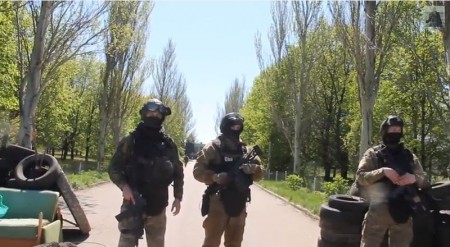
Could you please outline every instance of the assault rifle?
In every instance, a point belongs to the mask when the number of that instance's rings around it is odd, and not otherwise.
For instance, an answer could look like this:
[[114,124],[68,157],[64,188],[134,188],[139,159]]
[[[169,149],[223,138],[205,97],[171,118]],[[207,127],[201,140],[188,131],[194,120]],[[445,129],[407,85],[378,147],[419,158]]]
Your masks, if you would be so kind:
[[[405,201],[408,205],[412,213],[419,215],[423,214],[427,212],[427,208],[422,200],[418,190],[417,186],[413,184],[401,186],[395,186],[393,190],[389,196],[396,200],[400,199]],[[411,164],[409,163],[412,159],[412,154],[407,150],[403,150],[410,158],[405,162],[401,162],[394,160],[391,154],[382,149],[377,154],[378,158],[387,161],[387,165],[398,173],[399,176],[404,176],[407,172],[407,167]]]
[[228,176],[230,180],[230,182],[228,186],[237,190],[240,192],[242,192],[248,189],[249,187],[253,182],[253,181],[249,175],[244,173],[240,167],[244,164],[251,163],[255,160],[257,156],[262,154],[262,152],[258,145],[256,145],[240,159],[236,162],[232,168],[228,173]]
[[236,162],[228,173],[229,183],[228,185],[220,185],[216,183],[209,185],[205,191],[202,197],[202,202],[201,211],[202,217],[208,214],[210,202],[210,196],[218,191],[222,189],[228,188],[237,190],[239,192],[245,192],[253,182],[250,176],[244,173],[241,168],[242,164],[250,163],[255,160],[257,156],[262,154],[262,152],[258,145],[256,145],[240,159]]
[[[144,231],[143,232],[144,226],[144,221],[143,216],[144,208],[147,202],[142,198],[138,192],[133,191],[133,196],[135,203],[130,202],[126,205],[126,209],[114,217],[120,222],[121,220],[132,219],[128,221],[131,223],[128,229],[121,230],[121,232],[126,233],[131,233],[139,238],[142,238]],[[138,243],[135,244],[138,246]]]

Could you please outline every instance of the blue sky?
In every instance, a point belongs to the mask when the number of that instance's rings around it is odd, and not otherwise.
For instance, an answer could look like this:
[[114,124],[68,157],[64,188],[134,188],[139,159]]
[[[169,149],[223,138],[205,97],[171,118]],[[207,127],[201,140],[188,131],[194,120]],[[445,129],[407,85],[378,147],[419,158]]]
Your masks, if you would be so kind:
[[150,18],[150,37],[147,49],[147,55],[156,58],[160,56],[169,39],[172,39],[176,46],[175,52],[178,69],[185,77],[187,84],[187,92],[192,104],[197,140],[206,143],[213,139],[216,135],[214,128],[217,104],[223,105],[225,95],[235,79],[244,77],[249,90],[254,79],[260,72],[254,45],[254,38],[257,31],[261,32],[263,41],[263,50],[269,51],[267,33],[271,24],[270,1],[157,1]]

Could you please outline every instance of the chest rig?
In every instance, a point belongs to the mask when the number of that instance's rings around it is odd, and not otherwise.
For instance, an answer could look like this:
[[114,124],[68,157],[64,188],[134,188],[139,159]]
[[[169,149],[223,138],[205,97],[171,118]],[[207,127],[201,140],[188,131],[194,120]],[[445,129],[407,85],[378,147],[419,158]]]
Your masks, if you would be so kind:
[[216,150],[219,150],[220,163],[218,164],[210,164],[210,169],[214,171],[216,173],[225,172],[229,172],[231,171],[238,160],[240,160],[247,151],[247,147],[243,145],[239,145],[236,150],[232,150],[226,146],[220,138],[215,139],[212,144],[214,146]]
[[169,138],[165,136],[162,140],[151,140],[144,143],[136,142],[136,136],[132,133],[132,142],[129,155],[129,162],[126,173],[130,184],[140,192],[143,193],[146,188],[151,187],[164,187],[169,185],[173,181],[174,175],[174,166],[170,158],[170,154],[173,148]]
[[379,145],[374,148],[377,164],[380,167],[388,167],[393,169],[397,171],[401,176],[405,173],[413,173],[412,168],[413,156],[410,150],[401,146],[399,151],[397,153],[393,154],[388,151],[384,145]]
[[[245,208],[247,202],[251,200],[250,192],[250,188],[247,187],[243,190],[238,190],[235,185],[237,177],[233,175],[236,171],[238,163],[247,151],[246,145],[238,145],[236,149],[233,150],[228,148],[220,137],[213,141],[213,145],[218,151],[219,149],[220,163],[218,164],[211,164],[210,170],[211,168],[215,173],[226,172],[231,179],[230,183],[225,186],[210,185],[212,190],[218,191],[226,213],[231,217],[236,217],[240,215]],[[245,175],[247,179],[251,180],[250,175]]]

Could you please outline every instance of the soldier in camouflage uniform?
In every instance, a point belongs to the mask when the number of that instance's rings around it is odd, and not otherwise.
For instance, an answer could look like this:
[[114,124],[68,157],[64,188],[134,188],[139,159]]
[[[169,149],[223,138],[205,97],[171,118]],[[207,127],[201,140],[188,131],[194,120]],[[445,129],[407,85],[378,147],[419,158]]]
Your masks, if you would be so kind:
[[[122,190],[123,200],[121,212],[128,210],[140,199],[145,202],[142,212],[142,224],[138,228],[144,228],[148,247],[163,247],[166,227],[166,209],[168,202],[169,185],[173,182],[173,191],[174,199],[171,210],[175,216],[179,213],[183,192],[184,177],[183,168],[176,145],[173,140],[164,133],[162,126],[165,117],[171,114],[171,110],[155,98],[145,103],[140,111],[141,121],[133,132],[121,140],[109,166],[109,174],[111,181]],[[119,221],[120,236],[119,247],[129,247],[136,246],[141,235],[134,230],[138,221],[134,217]]]
[[[387,230],[389,233],[389,246],[394,247],[409,247],[413,237],[411,213],[409,205],[404,201],[392,197],[393,191],[402,186],[414,185],[420,187],[428,186],[423,169],[417,157],[404,147],[400,140],[403,135],[403,121],[396,116],[390,116],[381,124],[380,131],[383,143],[367,150],[360,161],[357,171],[356,184],[361,193],[370,203],[369,209],[365,216],[362,233],[361,247],[379,247]],[[405,173],[400,174],[392,168],[391,163],[395,163],[395,168],[401,167]],[[387,157],[395,162],[388,161],[382,157]]]
[[[210,143],[206,144],[204,148],[200,151],[195,163],[193,173],[195,179],[208,185],[208,189],[213,188],[221,188],[206,194],[209,204],[207,216],[203,223],[203,227],[205,231],[205,237],[202,247],[219,247],[222,235],[225,233],[225,238],[224,245],[227,247],[240,247],[243,239],[244,227],[247,214],[246,209],[246,204],[250,197],[250,188],[244,192],[237,191],[227,187],[230,179],[227,173],[232,165],[247,152],[245,144],[241,142],[239,137],[244,127],[244,120],[238,113],[229,113],[222,118],[220,128],[222,134]],[[259,157],[258,157],[253,164],[244,164],[239,168],[254,181],[259,181],[263,175],[263,171]]]

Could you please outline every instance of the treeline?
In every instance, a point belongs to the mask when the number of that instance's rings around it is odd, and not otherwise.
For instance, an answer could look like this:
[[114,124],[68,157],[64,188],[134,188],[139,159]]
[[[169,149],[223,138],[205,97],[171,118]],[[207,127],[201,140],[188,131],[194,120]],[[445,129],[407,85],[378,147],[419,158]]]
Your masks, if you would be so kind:
[[[276,2],[272,4],[272,25],[268,34],[270,54],[263,53],[261,33],[256,36],[256,44],[261,70],[250,91],[241,110],[246,120],[244,139],[248,142],[258,144],[266,150],[265,160],[271,170],[287,171],[305,176],[323,176],[329,181],[336,173],[346,178],[352,178],[361,155],[369,146],[379,142],[379,125],[389,114],[397,114],[406,122],[404,140],[406,145],[416,153],[429,176],[447,176],[446,169],[450,160],[450,97],[450,81],[446,66],[450,28],[450,19],[445,20],[445,28],[426,28],[422,11],[427,2],[395,1],[338,1],[323,3],[312,1],[297,2]],[[445,1],[446,11],[450,11],[450,5]]]
[[164,127],[181,147],[189,134],[194,138],[191,106],[186,94],[186,82],[176,63],[175,44],[170,40],[158,59],[146,59],[145,52],[149,38],[151,13],[155,3],[147,1],[127,2],[113,1],[105,2],[61,1],[25,1],[7,2],[0,2],[0,80],[2,85],[0,89],[0,128],[4,142],[8,141],[27,147],[37,146],[50,152],[62,151],[62,159],[82,154],[86,160],[95,158],[101,168],[106,156],[112,153],[121,138],[133,129],[139,120],[138,111],[145,101],[155,96],[172,108],[172,115],[167,120]]

